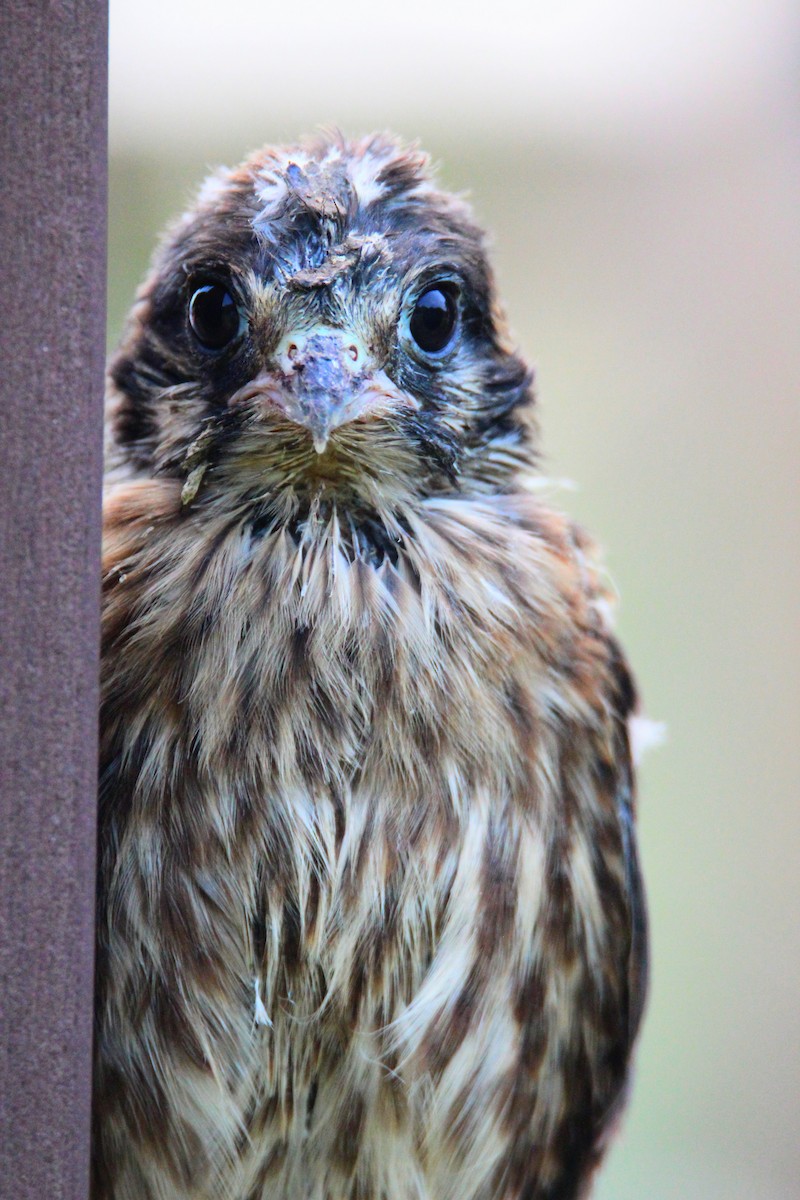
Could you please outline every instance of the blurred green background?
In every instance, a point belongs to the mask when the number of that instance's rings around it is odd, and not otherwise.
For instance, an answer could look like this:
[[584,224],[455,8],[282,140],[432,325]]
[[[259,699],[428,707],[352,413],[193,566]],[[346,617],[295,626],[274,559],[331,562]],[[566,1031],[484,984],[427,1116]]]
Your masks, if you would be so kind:
[[536,3],[479,8],[412,2],[384,10],[343,0],[334,9],[312,0],[296,12],[247,2],[112,0],[109,339],[113,344],[163,223],[179,212],[206,171],[268,141],[289,140],[323,122],[357,133],[385,126],[424,142],[449,187],[467,191],[494,241],[494,260],[517,340],[537,368],[545,470],[555,478],[578,481],[559,498],[600,539],[621,598],[619,625],[651,714],[668,725],[668,742],[646,759],[641,775],[640,828],[652,919],[653,975],[633,1102],[596,1192],[598,1200],[795,1200],[800,1194],[800,811],[798,805],[798,435],[800,431],[800,114],[796,81],[798,23],[791,7],[775,2]]

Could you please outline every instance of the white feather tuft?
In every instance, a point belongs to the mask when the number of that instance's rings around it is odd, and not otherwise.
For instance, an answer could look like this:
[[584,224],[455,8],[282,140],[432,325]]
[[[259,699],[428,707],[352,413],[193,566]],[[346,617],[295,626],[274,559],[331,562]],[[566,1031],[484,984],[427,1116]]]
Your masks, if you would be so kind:
[[255,998],[254,1017],[256,1025],[266,1026],[272,1029],[273,1023],[268,1014],[262,1000],[261,996],[260,981],[258,977],[254,977],[254,982]]
[[348,163],[348,172],[350,180],[357,193],[360,205],[365,208],[380,199],[384,192],[384,186],[377,181],[377,177],[386,160],[369,154],[361,158]]
[[201,185],[197,195],[197,205],[201,207],[212,206],[219,202],[229,186],[230,180],[230,170],[222,165],[212,171],[205,179]]
[[667,727],[665,723],[655,721],[642,715],[634,715],[629,718],[628,727],[632,758],[635,765],[639,765],[646,752],[661,745],[667,740]]

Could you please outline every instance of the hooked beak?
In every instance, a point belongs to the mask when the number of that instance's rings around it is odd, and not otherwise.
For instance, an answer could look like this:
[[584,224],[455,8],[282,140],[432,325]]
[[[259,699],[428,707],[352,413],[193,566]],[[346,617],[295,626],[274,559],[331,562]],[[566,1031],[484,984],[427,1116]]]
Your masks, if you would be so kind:
[[371,374],[366,352],[358,340],[346,331],[324,327],[318,327],[307,332],[295,331],[285,336],[278,349],[278,364],[280,369],[279,390],[271,393],[271,398],[288,419],[308,429],[316,452],[321,455],[326,449],[331,432],[336,428],[356,418],[371,404],[369,385]]

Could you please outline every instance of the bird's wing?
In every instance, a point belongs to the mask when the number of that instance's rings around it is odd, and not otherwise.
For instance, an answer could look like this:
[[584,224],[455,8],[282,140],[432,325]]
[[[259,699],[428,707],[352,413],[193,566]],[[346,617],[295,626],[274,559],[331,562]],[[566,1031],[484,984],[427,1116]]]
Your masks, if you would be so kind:
[[616,809],[620,827],[629,912],[630,942],[628,969],[628,1017],[629,1047],[633,1046],[641,1021],[647,994],[649,954],[647,908],[637,846],[635,823],[636,812],[635,803],[634,758],[631,751],[631,724],[636,721],[639,704],[635,687],[624,654],[612,633],[607,634],[610,654],[611,700],[614,719],[615,760],[617,769],[616,786]]
[[631,1046],[637,1035],[646,1001],[649,964],[649,951],[647,910],[635,836],[633,807],[630,783],[626,782],[620,789],[618,799],[618,811],[622,834],[625,862],[625,869],[630,912],[631,934],[628,975],[629,1037]]

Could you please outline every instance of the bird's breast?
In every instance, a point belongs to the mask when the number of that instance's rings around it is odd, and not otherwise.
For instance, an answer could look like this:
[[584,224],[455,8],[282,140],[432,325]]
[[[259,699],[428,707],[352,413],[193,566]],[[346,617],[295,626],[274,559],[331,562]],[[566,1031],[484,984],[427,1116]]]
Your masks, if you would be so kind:
[[[368,770],[372,778],[407,779],[410,786],[429,777],[431,763],[446,756],[468,772],[499,761],[505,771],[516,748],[521,700],[548,675],[542,660],[555,646],[563,653],[570,629],[555,630],[561,615],[551,602],[552,580],[535,583],[535,538],[489,506],[441,506],[406,518],[396,554],[356,554],[338,514],[297,539],[281,526],[255,537],[252,523],[225,515],[158,522],[149,514],[107,524],[104,684],[108,728],[120,731],[119,715],[124,709],[126,736],[155,736],[164,753],[170,745],[212,774],[226,759],[287,786],[350,785]],[[139,722],[128,719],[133,709],[142,710]]]
[[[252,526],[225,514],[180,516],[179,494],[150,481],[134,485],[107,507],[104,622],[103,795],[104,844],[128,854],[147,894],[159,872],[164,884],[151,917],[174,895],[176,924],[209,929],[209,958],[217,956],[219,923],[208,906],[227,912],[240,989],[260,963],[280,963],[286,973],[302,958],[308,1011],[330,994],[346,1005],[400,1006],[421,981],[407,966],[425,972],[459,868],[468,887],[487,844],[492,852],[485,876],[492,885],[498,839],[526,841],[526,862],[537,864],[558,808],[553,786],[559,775],[564,729],[572,717],[591,724],[593,699],[582,694],[583,674],[596,671],[591,645],[580,660],[580,591],[564,545],[526,510],[508,502],[437,503],[406,515],[400,553],[377,564],[345,553],[336,519],[299,542],[279,527],[254,538]],[[270,1007],[300,987],[288,977],[265,983],[259,1002]],[[530,879],[521,893],[532,913],[537,884]],[[502,866],[497,887],[487,893],[491,912],[505,885]],[[478,899],[464,899],[464,921]]]
[[[562,1115],[562,1073],[584,1045],[617,1044],[624,1004],[599,1005],[599,987],[617,995],[625,987],[627,902],[613,770],[599,770],[611,727],[604,693],[607,649],[589,599],[589,570],[562,524],[500,498],[494,503],[438,502],[407,516],[398,559],[377,564],[345,553],[334,524],[299,542],[281,528],[258,537],[241,521],[180,516],[179,491],[151,482],[136,485],[106,510],[99,964],[102,1060],[121,1070],[147,1113],[157,1113],[161,1087],[168,1091],[170,1110],[189,1120],[199,1089],[216,1089],[215,1133],[237,1147],[242,1121],[261,1122],[270,1145],[315,1119],[325,1160],[364,1139],[345,1137],[340,1117],[363,1111],[364,1096],[385,1096],[402,1162],[413,1156],[412,1129],[447,1140],[463,1094],[488,1096],[502,1108],[510,1079],[525,1101],[519,1112],[541,1112],[540,1140]],[[433,1109],[413,1113],[415,1078],[442,1092]],[[550,1091],[534,1102],[540,1063]],[[494,1142],[479,1147],[483,1166],[499,1153]],[[390,1098],[386,1080],[406,1081]],[[155,1079],[150,1063],[169,1064]],[[612,936],[624,951],[610,956]]]

